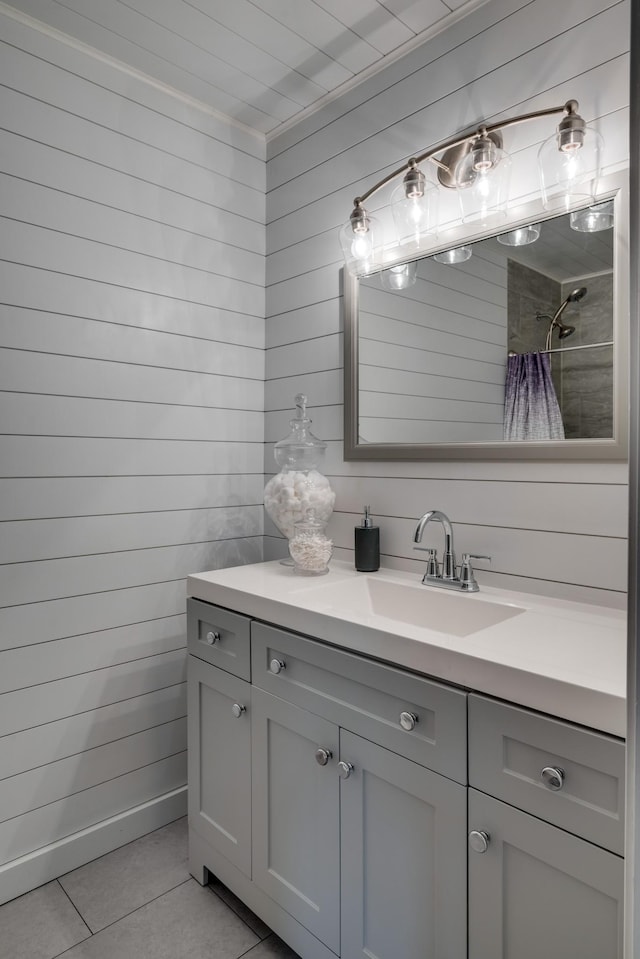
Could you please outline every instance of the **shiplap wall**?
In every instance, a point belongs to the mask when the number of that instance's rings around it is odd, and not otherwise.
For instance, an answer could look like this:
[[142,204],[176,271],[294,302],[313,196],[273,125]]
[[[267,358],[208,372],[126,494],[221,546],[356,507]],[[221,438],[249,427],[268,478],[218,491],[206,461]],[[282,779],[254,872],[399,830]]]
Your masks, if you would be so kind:
[[186,810],[185,574],[262,559],[264,320],[264,142],[26,24],[0,13],[0,215],[0,873],[1,902],[182,814]]
[[[353,530],[363,503],[369,503],[381,528],[382,563],[421,572],[425,561],[411,551],[416,518],[429,508],[443,509],[453,520],[458,550],[491,554],[491,570],[478,570],[479,582],[622,606],[626,586],[627,468],[621,463],[426,462],[422,463],[344,462],[342,452],[342,349],[338,230],[351,211],[353,198],[416,152],[478,123],[561,103],[575,96],[587,121],[594,121],[606,140],[605,166],[608,173],[627,166],[629,6],[626,0],[584,0],[579,4],[559,4],[554,0],[493,0],[321,111],[269,142],[267,170],[267,298],[266,471],[274,470],[271,443],[285,435],[295,392],[308,393],[315,432],[329,442],[324,468],[338,495],[330,529],[339,558],[352,558]],[[540,121],[508,130],[508,148],[515,157],[512,195],[529,200],[538,182],[520,169],[533,170],[538,144],[549,135],[549,121]],[[270,557],[283,554],[283,543],[268,526],[265,550]],[[441,531],[434,530],[427,545],[441,547]]]
[[380,443],[437,443],[475,441],[495,442],[503,439],[503,416],[507,342],[507,254],[491,250],[475,244],[471,258],[453,266],[427,258],[417,261],[415,282],[403,291],[383,289],[379,274],[359,282],[359,435],[362,441]]

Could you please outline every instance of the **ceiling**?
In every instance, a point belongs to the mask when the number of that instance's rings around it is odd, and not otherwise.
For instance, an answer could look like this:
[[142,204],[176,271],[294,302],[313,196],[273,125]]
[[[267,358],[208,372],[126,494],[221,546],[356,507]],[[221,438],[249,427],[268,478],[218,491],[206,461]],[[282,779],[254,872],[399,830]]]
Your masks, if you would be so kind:
[[259,133],[273,135],[296,122],[317,106],[373,73],[482,4],[487,0],[274,0],[5,0],[4,9],[11,7],[96,50]]

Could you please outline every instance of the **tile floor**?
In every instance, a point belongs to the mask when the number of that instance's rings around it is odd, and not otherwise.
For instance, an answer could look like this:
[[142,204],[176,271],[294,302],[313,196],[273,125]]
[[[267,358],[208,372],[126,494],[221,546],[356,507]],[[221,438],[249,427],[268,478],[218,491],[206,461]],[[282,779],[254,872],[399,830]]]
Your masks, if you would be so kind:
[[291,959],[299,957],[223,886],[215,881],[203,888],[188,873],[186,817],[157,830],[0,907],[0,959],[143,959]]

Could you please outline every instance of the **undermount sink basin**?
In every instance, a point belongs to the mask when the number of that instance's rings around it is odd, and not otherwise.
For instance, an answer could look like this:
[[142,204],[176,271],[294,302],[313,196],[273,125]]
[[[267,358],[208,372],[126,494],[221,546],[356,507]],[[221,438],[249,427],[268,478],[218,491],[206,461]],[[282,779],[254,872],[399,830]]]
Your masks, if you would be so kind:
[[412,585],[368,575],[348,582],[326,583],[306,591],[311,605],[326,612],[347,615],[352,619],[359,616],[378,617],[457,636],[464,637],[517,616],[525,611],[522,607],[489,601],[474,594],[445,592],[419,583]]

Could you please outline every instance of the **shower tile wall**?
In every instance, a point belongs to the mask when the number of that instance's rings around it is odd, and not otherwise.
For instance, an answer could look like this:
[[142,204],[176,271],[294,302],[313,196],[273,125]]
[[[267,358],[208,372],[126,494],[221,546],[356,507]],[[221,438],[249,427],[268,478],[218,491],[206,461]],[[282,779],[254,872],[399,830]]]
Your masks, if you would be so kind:
[[553,315],[561,301],[561,287],[560,283],[509,258],[508,263],[508,315],[509,319],[508,350],[520,353],[536,351],[544,348],[549,321],[545,319],[537,320],[536,313],[543,313]]
[[[594,349],[571,351],[562,356],[556,364],[561,370],[561,384],[559,396],[567,438],[582,437],[590,438],[611,437],[613,429],[613,359],[611,346]],[[586,286],[588,293],[581,302],[569,304],[563,315],[563,322],[576,327],[567,346],[584,345],[610,341],[613,335],[613,279],[612,274],[574,278],[561,286],[560,303],[575,287]]]
[[[562,284],[512,260],[508,260],[508,306],[509,322],[508,349],[517,352],[526,352],[543,349],[550,319],[535,319],[538,312],[552,316],[567,295],[576,287],[587,286],[588,294],[582,301],[568,305],[562,316],[563,322],[576,328],[569,341],[564,341],[563,346],[575,346],[610,341],[612,337],[612,274],[576,277]],[[611,347],[590,350],[570,351],[563,356],[552,354],[552,375],[561,410],[567,438],[588,438],[611,437],[613,428],[613,380]],[[554,334],[553,349],[560,344]]]

